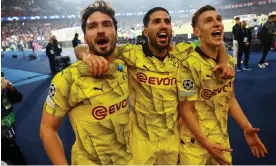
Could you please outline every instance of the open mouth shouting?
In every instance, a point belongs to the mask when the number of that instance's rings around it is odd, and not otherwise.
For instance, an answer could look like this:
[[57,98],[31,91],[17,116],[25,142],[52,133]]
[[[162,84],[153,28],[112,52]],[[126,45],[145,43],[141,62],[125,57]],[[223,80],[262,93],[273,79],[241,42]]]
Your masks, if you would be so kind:
[[157,39],[162,43],[167,42],[168,36],[168,32],[166,31],[162,31],[157,34]]
[[96,39],[96,43],[100,49],[104,49],[108,47],[109,41],[110,40],[106,37],[97,37]]
[[216,30],[212,32],[211,35],[216,38],[218,39],[222,39],[221,38],[223,34],[222,35],[222,30]]

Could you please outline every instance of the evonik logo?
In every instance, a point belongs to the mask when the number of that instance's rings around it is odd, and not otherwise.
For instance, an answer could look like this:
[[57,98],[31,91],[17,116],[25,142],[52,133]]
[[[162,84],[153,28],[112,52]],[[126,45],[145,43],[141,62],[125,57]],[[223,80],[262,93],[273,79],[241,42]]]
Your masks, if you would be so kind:
[[228,84],[223,86],[219,88],[214,90],[204,89],[203,89],[201,93],[201,97],[205,99],[206,100],[208,100],[212,97],[221,93],[223,93],[227,92],[227,88],[229,87],[230,89],[232,86],[232,82],[231,80]]
[[142,83],[145,83],[153,85],[166,85],[164,86],[175,85],[176,83],[176,78],[172,78],[166,77],[165,78],[155,77],[149,76],[151,77],[147,77],[147,75],[143,73],[137,73],[137,80]]
[[101,120],[105,119],[108,114],[110,114],[110,115],[116,112],[116,111],[120,111],[123,108],[127,107],[128,103],[127,99],[125,99],[121,101],[120,102],[115,104],[108,107],[102,106],[97,106],[92,109],[92,115],[95,119],[100,120]]

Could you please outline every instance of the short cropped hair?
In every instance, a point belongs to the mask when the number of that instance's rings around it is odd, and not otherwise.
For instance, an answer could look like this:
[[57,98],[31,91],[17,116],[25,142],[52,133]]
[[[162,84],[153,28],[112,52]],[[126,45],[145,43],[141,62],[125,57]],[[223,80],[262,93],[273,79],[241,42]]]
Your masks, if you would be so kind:
[[207,5],[205,6],[204,6],[197,10],[194,14],[192,18],[192,23],[191,24],[194,29],[196,25],[199,17],[201,14],[207,11],[216,11],[216,10],[213,6]]
[[87,21],[90,15],[98,11],[108,15],[112,19],[114,27],[117,32],[117,21],[115,17],[115,11],[109,6],[108,6],[106,2],[102,0],[99,0],[90,5],[85,9],[81,12],[82,17],[81,22],[81,27],[83,31],[84,34],[86,34],[86,29]]

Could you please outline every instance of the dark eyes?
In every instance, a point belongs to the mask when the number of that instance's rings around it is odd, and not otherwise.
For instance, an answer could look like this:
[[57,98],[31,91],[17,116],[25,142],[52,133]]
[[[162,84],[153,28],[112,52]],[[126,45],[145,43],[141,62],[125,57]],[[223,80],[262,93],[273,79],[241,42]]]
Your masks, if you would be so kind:
[[[93,23],[88,25],[88,29],[90,29],[97,28],[98,24],[97,23]],[[103,27],[112,27],[112,23],[108,22],[104,22],[103,24],[102,22]]]
[[[161,19],[156,19],[152,21],[154,22],[153,23],[157,24],[161,22]],[[167,24],[171,24],[171,20],[169,19],[164,19],[164,22]]]
[[[205,21],[205,23],[209,23],[213,22],[213,19],[211,18],[207,18]],[[218,17],[217,20],[219,22],[223,21],[222,20],[222,18]]]

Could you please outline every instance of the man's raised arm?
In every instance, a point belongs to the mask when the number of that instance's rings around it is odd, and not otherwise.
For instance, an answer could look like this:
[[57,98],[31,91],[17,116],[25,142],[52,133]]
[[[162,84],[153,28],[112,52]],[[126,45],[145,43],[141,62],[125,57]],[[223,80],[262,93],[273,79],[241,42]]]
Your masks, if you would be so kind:
[[89,55],[89,48],[87,44],[82,44],[78,45],[78,46],[74,48],[74,52],[76,56],[76,57],[78,60],[82,60],[84,55],[85,57],[88,53]]
[[219,64],[213,69],[213,73],[214,72],[218,70],[221,70],[220,78],[226,79],[233,78],[235,75],[235,69],[230,65],[229,64],[231,63],[229,57],[229,56],[224,46],[225,45],[221,45],[220,47],[219,45],[218,56],[218,62]]

